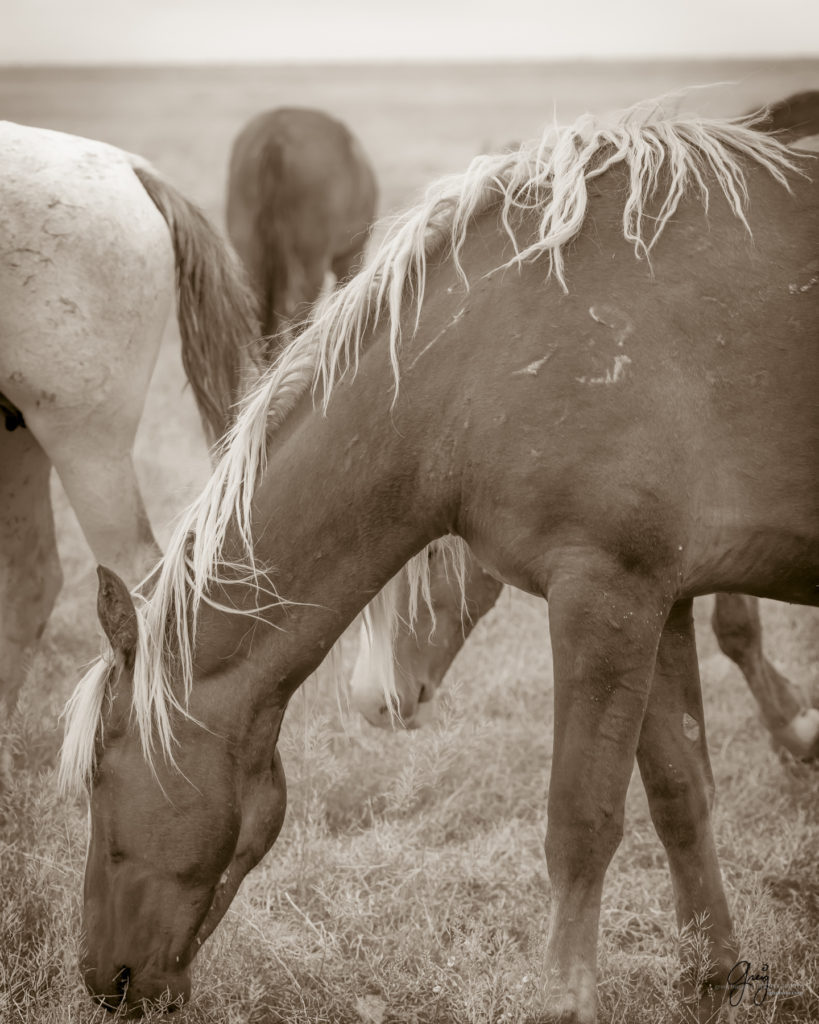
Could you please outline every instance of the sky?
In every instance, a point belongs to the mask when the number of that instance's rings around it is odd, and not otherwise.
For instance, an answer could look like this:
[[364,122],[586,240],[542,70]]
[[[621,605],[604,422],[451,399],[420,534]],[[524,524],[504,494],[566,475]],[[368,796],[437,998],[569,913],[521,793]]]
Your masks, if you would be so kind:
[[611,58],[681,56],[819,56],[819,2],[815,0],[562,0],[365,0],[0,0],[0,64],[53,63],[120,63],[339,61],[382,60]]

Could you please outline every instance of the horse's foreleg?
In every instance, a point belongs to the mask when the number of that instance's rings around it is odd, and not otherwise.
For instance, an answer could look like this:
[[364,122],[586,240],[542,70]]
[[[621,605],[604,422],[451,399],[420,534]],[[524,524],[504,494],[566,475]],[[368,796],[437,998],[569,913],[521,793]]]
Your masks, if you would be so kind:
[[[29,430],[21,427],[9,433],[0,423],[0,718],[5,718],[13,710],[25,673],[25,663],[28,653],[43,632],[61,586],[62,577],[56,544],[49,488],[50,462]],[[0,734],[0,778],[8,766],[9,751]]]
[[706,956],[701,963],[686,965],[687,996],[695,1002],[693,1018],[703,1022],[714,1019],[724,998],[728,974],[738,958],[731,940],[731,923],[714,844],[710,818],[714,787],[706,743],[691,601],[683,602],[673,607],[660,641],[653,684],[642,728],[637,755],[654,825],[667,853],[674,889],[678,926],[701,927],[707,937]]
[[609,572],[601,576],[552,583],[548,593],[555,678],[554,747],[548,805],[548,826],[545,847],[553,899],[546,965],[549,975],[547,1019],[574,1024],[590,1024],[596,1017],[596,952],[601,896],[605,872],[622,836],[625,799],[652,676],[658,640],[666,611],[661,595],[652,596],[645,582]]
[[776,670],[764,655],[758,599],[735,593],[718,593],[715,598],[712,625],[721,650],[740,668],[759,707],[763,721],[777,747],[785,747],[795,758],[819,758],[819,709],[809,707],[797,688]]

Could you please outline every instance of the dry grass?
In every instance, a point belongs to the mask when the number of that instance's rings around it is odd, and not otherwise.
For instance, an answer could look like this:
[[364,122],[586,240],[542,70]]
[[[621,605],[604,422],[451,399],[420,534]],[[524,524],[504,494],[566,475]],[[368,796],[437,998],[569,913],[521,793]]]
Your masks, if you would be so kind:
[[[551,744],[551,671],[545,610],[531,598],[508,594],[478,630],[455,664],[433,727],[406,735],[380,734],[341,714],[328,682],[312,680],[293,701],[280,742],[290,790],[288,819],[274,850],[251,875],[194,969],[195,999],[183,1016],[192,1023],[465,1024],[526,1021],[537,995],[550,893],[542,850]],[[295,102],[318,105],[345,118],[371,151],[381,178],[384,210],[406,200],[432,175],[461,167],[481,145],[531,134],[549,114],[554,96],[566,118],[584,107],[624,103],[681,83],[741,77],[744,85],[720,102],[727,113],[816,83],[819,65],[806,63],[762,67],[674,66],[480,70],[337,69],[322,75],[308,69],[85,73],[0,72],[4,116],[104,138],[145,154],[219,218],[228,142],[245,118],[263,106]],[[92,562],[59,488],[54,484],[66,585],[31,671],[15,733],[18,774],[0,809],[0,1023],[87,1024],[114,1019],[88,1001],[75,968],[86,819],[83,806],[57,798],[51,773],[59,735],[57,714],[84,661],[96,651]],[[818,775],[785,769],[768,748],[747,692],[710,637],[705,604],[699,629],[711,748],[718,790],[715,830],[742,953],[755,964],[769,963],[772,988],[797,994],[770,996],[762,1007],[743,1006],[738,1021],[791,1024],[819,1019],[819,887],[814,866],[819,832]],[[608,875],[601,932],[599,1020],[627,1024],[657,1024],[679,1018],[680,945],[691,971],[698,967],[696,941],[675,937],[669,878],[640,787],[629,792],[626,836]],[[138,442],[139,471],[157,533],[167,538],[169,520],[204,480],[208,465],[195,411],[182,383],[176,328],[169,327]],[[767,643],[781,670],[810,684],[819,646],[813,613],[766,605]]]

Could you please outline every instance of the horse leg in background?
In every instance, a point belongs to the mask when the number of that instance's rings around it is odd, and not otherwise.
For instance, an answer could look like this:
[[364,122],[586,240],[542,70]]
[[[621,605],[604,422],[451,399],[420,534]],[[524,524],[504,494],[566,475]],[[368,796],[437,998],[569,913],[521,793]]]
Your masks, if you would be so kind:
[[314,252],[299,251],[296,258],[289,268],[290,277],[286,319],[296,327],[308,320],[315,305],[325,291],[325,285],[329,290],[328,274],[329,268],[326,253],[317,248]]
[[357,274],[363,264],[366,249],[370,234],[368,230],[357,237],[352,247],[344,252],[333,256],[331,267],[336,283],[336,287],[342,287],[353,277]]
[[[0,424],[0,602],[0,717],[6,721],[15,708],[19,690],[24,680],[27,656],[44,630],[62,583],[62,576],[56,544],[49,486],[51,464],[29,429],[21,427],[9,432]],[[0,724],[0,788],[11,767],[11,753]]]
[[796,687],[776,670],[764,655],[758,599],[737,593],[716,593],[712,620],[712,626],[721,649],[741,670],[758,705],[764,725],[770,733],[775,747],[783,747],[798,759],[810,759],[819,757],[819,709],[806,706],[806,701]]
[[684,964],[686,997],[694,1003],[693,1019],[703,1022],[714,1020],[724,997],[727,977],[739,956],[731,940],[731,923],[716,852],[710,818],[715,788],[707,749],[691,600],[674,605],[660,640],[653,683],[639,741],[637,757],[655,828],[667,852],[673,884],[677,921],[680,928],[701,926],[708,938],[706,963]]
[[645,579],[631,576],[605,562],[595,560],[553,578],[548,593],[554,672],[554,746],[548,802],[548,822],[545,850],[552,891],[551,921],[546,956],[548,1006],[544,1008],[549,1021],[593,1024],[596,1015],[596,952],[602,888],[607,867],[622,837],[625,800],[654,669],[658,641],[667,612],[666,598]]

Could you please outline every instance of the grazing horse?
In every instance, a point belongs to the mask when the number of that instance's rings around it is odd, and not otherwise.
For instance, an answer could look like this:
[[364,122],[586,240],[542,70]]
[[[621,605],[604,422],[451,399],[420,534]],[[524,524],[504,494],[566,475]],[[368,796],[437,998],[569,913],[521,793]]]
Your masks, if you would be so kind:
[[12,709],[23,678],[25,654],[44,629],[62,582],[49,493],[50,470],[55,466],[93,554],[135,584],[159,554],[142,502],[132,461],[132,446],[166,321],[176,293],[184,365],[209,439],[219,438],[228,423],[251,340],[258,334],[252,298],[237,262],[203,215],[160,177],[146,161],[108,145],[65,134],[2,122],[0,128],[0,293],[0,477],[0,704]]
[[[398,698],[395,707],[384,701],[384,688],[380,675],[384,667],[384,652],[370,647],[374,633],[365,615],[361,630],[360,649],[351,680],[351,702],[372,725],[389,728],[415,726],[420,705],[433,699],[448,669],[478,620],[495,605],[503,585],[482,567],[468,549],[464,550],[461,574],[449,562],[447,546],[431,545],[428,600],[419,606],[406,573],[396,583],[396,611],[393,650],[388,669],[393,678],[386,685],[395,688]],[[711,621],[721,650],[739,666],[758,704],[763,722],[776,747],[783,747],[796,758],[819,758],[819,710],[805,705],[804,697],[764,656],[758,602],[742,594],[717,593]],[[748,113],[761,119],[756,126],[792,143],[819,132],[819,91],[809,91],[790,96],[764,109]]]
[[260,302],[263,330],[268,337],[276,334],[282,322],[304,319],[320,294],[328,271],[334,273],[337,283],[344,283],[356,270],[366,247],[375,213],[377,188],[374,171],[361,145],[344,124],[320,111],[300,108],[281,108],[258,114],[242,130],[233,144],[229,168],[226,221],[229,238],[243,261]]
[[545,849],[552,886],[551,922],[538,1010],[548,1019],[589,1024],[595,1019],[597,934],[604,874],[622,835],[625,798],[636,755],[658,833],[668,853],[679,925],[699,922],[710,970],[685,990],[702,1022],[715,1011],[737,956],[709,818],[714,786],[707,753],[692,616],[693,596],[725,589],[808,604],[819,602],[819,494],[814,461],[819,435],[817,360],[819,187],[792,152],[742,119],[727,121],[664,113],[656,102],[603,122],[589,116],[507,154],[477,157],[465,172],[431,186],[424,200],[395,221],[362,272],[335,294],[244,399],[211,479],[180,522],[150,583],[134,600],[115,573],[100,566],[98,612],[111,649],[87,673],[70,700],[61,764],[62,784],[89,791],[91,826],[84,892],[83,978],[97,1001],[135,1011],[167,990],[176,1004],[190,996],[190,961],[226,911],[244,875],[274,843],[284,817],[285,778],[276,743],[289,699],[363,607],[376,596],[379,628],[389,628],[393,588],[382,589],[410,559],[421,594],[428,580],[427,544],[450,533],[464,540],[494,575],[548,601],[554,668],[555,729]]

